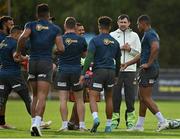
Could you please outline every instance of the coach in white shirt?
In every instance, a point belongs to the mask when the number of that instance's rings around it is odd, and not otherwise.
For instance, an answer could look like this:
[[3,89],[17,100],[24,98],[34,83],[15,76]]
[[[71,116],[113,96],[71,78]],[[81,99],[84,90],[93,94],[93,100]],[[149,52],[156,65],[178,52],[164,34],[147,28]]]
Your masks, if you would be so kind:
[[[127,67],[124,71],[120,71],[118,80],[117,84],[114,86],[113,99],[113,108],[112,127],[113,129],[118,127],[120,120],[120,107],[122,99],[122,95],[121,91],[123,86],[124,86],[125,100],[126,104],[126,108],[125,117],[127,130],[133,127],[135,123],[135,111],[134,106],[136,90],[137,90],[136,87],[135,74],[137,66],[136,64]],[[121,51],[122,55],[121,58],[121,62],[122,64],[132,59],[141,52],[141,45],[140,40],[138,35],[129,28],[130,22],[129,16],[125,14],[123,14],[118,17],[117,25],[118,23],[119,28],[113,32],[109,34],[116,39],[120,44]]]

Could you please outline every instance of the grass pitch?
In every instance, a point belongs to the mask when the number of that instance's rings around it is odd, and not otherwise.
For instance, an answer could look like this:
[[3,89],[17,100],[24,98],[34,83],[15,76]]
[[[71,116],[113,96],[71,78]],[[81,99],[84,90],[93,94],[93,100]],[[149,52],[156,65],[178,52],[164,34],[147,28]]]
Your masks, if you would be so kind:
[[[112,131],[114,132],[110,133],[104,133],[104,130],[106,122],[106,118],[104,110],[105,110],[105,106],[104,102],[100,102],[99,105],[99,109],[100,125],[98,128],[98,132],[94,134],[87,132],[72,131],[62,132],[60,133],[56,132],[61,126],[61,119],[59,111],[59,101],[55,101],[49,100],[47,102],[44,118],[45,121],[50,120],[53,122],[50,129],[42,130],[43,138],[180,138],[180,129],[172,130],[172,129],[161,131],[163,132],[157,132],[155,131],[157,124],[157,120],[155,116],[153,116],[148,110],[145,122],[145,127],[144,125],[145,131],[143,132],[127,132],[126,130],[124,116],[125,108],[125,104],[123,101],[121,108],[121,122],[118,129]],[[31,119],[27,112],[26,111],[25,107],[22,101],[17,101],[9,100],[7,104],[6,119],[6,121],[8,124],[16,126],[17,129],[13,130],[0,130],[0,138],[37,138],[35,137],[31,137],[29,129],[30,129]],[[180,118],[180,112],[179,108],[180,104],[178,101],[158,101],[157,103],[161,111],[164,115],[166,118],[170,118],[175,119]],[[89,106],[89,104],[86,104],[86,120],[85,118],[86,126],[87,128],[91,128],[93,121],[90,111]],[[135,105],[136,109],[136,114],[138,117],[138,103],[137,101]],[[69,115],[70,115],[72,107],[72,103],[69,103]]]

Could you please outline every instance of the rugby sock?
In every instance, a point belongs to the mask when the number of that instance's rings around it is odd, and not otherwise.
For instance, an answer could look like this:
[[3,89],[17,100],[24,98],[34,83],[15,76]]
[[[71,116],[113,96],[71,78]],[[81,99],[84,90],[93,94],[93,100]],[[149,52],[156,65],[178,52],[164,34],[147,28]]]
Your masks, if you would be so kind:
[[62,123],[62,127],[65,128],[69,127],[68,126],[68,121],[63,121]]
[[162,123],[166,120],[165,119],[161,113],[162,112],[157,112],[155,115],[157,119],[160,123]]
[[34,116],[31,120],[31,121],[32,126],[35,122],[35,120]]
[[80,128],[85,128],[85,122],[79,122]]
[[106,126],[111,126],[112,120],[111,119],[107,119],[106,124]]
[[5,125],[5,117],[6,116],[2,115],[0,117],[0,125]]
[[35,120],[34,124],[38,126],[39,127],[40,127],[41,121],[42,118],[40,116],[36,116],[35,119]]
[[99,118],[98,117],[98,112],[94,112],[92,113],[93,119]]
[[139,116],[138,119],[137,123],[136,124],[137,127],[143,127],[144,123],[145,117],[143,117]]

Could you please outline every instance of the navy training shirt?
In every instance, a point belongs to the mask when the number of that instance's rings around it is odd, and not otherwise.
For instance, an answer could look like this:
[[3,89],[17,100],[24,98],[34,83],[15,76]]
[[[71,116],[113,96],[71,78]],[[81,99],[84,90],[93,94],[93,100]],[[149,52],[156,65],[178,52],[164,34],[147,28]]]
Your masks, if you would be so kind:
[[119,43],[112,37],[108,34],[102,33],[92,39],[90,42],[88,49],[90,52],[94,53],[94,63],[93,68],[96,69],[101,69],[99,68],[108,69],[115,69],[116,67],[115,68],[116,63],[115,59],[119,58],[120,60],[121,53],[120,46],[119,48]]
[[67,73],[80,73],[81,71],[81,64],[80,62],[82,53],[87,51],[87,44],[85,38],[76,34],[77,33],[67,33],[63,35],[63,41],[65,48],[65,52],[58,56],[58,69],[60,72]]
[[[5,38],[6,36],[7,35],[2,32],[0,32],[0,44]],[[0,59],[0,67],[1,65],[1,57]]]
[[[151,45],[153,41],[155,41],[159,42],[160,40],[158,35],[155,31],[155,30],[151,28],[152,29],[147,30],[144,34],[143,38],[142,38],[141,42],[142,46],[141,44],[142,49],[141,54],[140,63],[143,64],[148,63],[149,57],[150,57],[151,49]],[[159,68],[159,64],[157,58],[156,58],[152,64],[151,67]]]
[[21,74],[20,67],[20,65],[16,62],[15,62],[13,58],[13,54],[16,50],[17,45],[17,41],[9,36],[5,38],[0,44],[0,51],[1,65],[2,63],[0,71],[0,77],[18,76]]
[[27,28],[31,30],[30,39],[30,45],[31,43],[30,52],[30,60],[47,60],[51,61],[52,59],[52,48],[54,47],[56,35],[57,36],[61,34],[61,31],[59,27],[54,24],[49,22],[50,21],[44,20],[39,20],[37,21],[30,22],[25,25],[25,28]]

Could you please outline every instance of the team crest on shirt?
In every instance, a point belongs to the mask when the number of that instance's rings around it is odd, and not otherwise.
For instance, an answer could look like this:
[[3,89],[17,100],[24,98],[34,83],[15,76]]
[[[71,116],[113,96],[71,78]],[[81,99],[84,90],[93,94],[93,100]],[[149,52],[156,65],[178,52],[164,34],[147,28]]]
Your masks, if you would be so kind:
[[48,30],[50,28],[47,26],[42,26],[41,24],[37,24],[36,26],[36,30],[39,31],[44,30]]
[[77,40],[73,40],[70,38],[66,38],[65,41],[65,43],[69,45],[73,43],[77,43],[78,41]]
[[114,41],[112,41],[107,38],[106,37],[103,41],[105,45],[114,44]]

